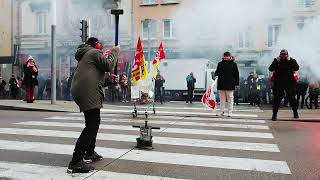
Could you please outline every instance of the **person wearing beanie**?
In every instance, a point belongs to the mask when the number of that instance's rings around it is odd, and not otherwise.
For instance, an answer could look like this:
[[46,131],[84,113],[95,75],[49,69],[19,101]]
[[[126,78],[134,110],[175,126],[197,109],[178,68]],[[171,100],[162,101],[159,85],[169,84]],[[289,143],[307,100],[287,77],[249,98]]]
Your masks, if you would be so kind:
[[79,46],[75,55],[75,58],[78,62],[71,84],[71,90],[72,96],[75,102],[79,107],[81,112],[84,112],[85,122],[85,127],[77,141],[74,149],[73,156],[67,171],[70,173],[86,173],[90,172],[94,169],[91,165],[90,162],[101,160],[102,158],[95,150],[96,138],[100,123],[100,111],[104,97],[103,91],[105,72],[111,72],[115,67],[119,57],[120,49],[119,47],[113,47],[107,57],[104,56],[102,51],[103,47],[97,38],[93,37],[90,37],[85,44]]
[[227,100],[228,106],[228,112],[227,117],[231,117],[233,109],[234,99],[234,92],[236,88],[239,88],[239,73],[237,65],[234,61],[234,57],[232,56],[230,52],[225,52],[223,55],[222,61],[218,63],[217,69],[216,70],[214,75],[218,77],[217,88],[219,91],[220,103],[220,107],[221,115],[224,115],[224,111],[226,102]]
[[38,75],[38,68],[34,61],[34,59],[30,54],[28,57],[28,61],[25,63],[24,68],[24,74],[23,85],[25,85],[26,91],[26,99],[27,103],[33,103],[34,101],[34,90],[36,85],[37,87],[38,83],[37,77]]
[[285,93],[289,99],[290,105],[293,111],[294,118],[299,118],[299,117],[297,109],[297,102],[295,97],[296,95],[296,81],[294,77],[294,72],[299,70],[299,66],[296,60],[290,57],[287,50],[284,49],[280,51],[280,55],[276,58],[274,59],[272,63],[269,67],[269,71],[272,72],[274,77],[273,82],[273,92],[274,96],[273,105],[273,111],[272,120],[275,121],[277,120],[277,115],[280,105]]

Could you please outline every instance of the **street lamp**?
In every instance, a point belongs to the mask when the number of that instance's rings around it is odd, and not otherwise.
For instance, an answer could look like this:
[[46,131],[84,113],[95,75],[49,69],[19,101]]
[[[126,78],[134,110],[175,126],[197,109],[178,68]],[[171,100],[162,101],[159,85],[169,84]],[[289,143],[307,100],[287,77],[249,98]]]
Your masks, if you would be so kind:
[[147,58],[148,64],[148,69],[150,72],[150,68],[151,54],[151,39],[150,35],[151,21],[153,20],[149,19],[145,19],[146,24],[147,22],[147,26],[148,42],[148,60]]
[[55,104],[56,102],[56,0],[52,0],[51,2],[52,6],[52,17],[51,34],[51,92],[51,104]]

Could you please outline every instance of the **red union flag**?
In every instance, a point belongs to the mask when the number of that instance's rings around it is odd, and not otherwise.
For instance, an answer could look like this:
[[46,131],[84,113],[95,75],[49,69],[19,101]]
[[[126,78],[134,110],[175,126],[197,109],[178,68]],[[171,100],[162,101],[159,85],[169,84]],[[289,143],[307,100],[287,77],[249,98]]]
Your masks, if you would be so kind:
[[153,61],[154,71],[155,69],[155,74],[154,76],[158,75],[157,74],[158,68],[160,61],[164,60],[165,58],[165,54],[162,42],[161,42],[155,57]]
[[134,64],[131,71],[132,74],[131,79],[132,84],[134,84],[141,79],[145,79],[147,77],[148,73],[146,63],[144,56],[143,48],[142,47],[142,43],[140,37],[139,37],[136,49],[135,57],[134,58]]

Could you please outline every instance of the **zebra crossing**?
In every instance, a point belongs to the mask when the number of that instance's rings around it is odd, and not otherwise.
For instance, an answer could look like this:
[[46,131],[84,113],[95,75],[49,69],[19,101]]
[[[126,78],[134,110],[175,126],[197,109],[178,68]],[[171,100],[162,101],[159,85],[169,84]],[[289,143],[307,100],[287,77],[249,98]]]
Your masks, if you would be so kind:
[[[151,116],[148,120],[151,125],[160,126],[161,130],[155,130],[153,139],[155,148],[151,151],[138,150],[134,148],[139,131],[131,126],[143,124],[146,119],[142,118],[131,119],[130,114],[112,114],[107,110],[103,110],[101,116],[101,124],[97,139],[96,151],[103,156],[108,166],[100,166],[93,172],[86,174],[66,174],[66,167],[57,162],[49,163],[43,162],[39,163],[22,161],[23,162],[13,162],[0,159],[0,177],[19,179],[169,179],[208,179],[211,173],[231,172],[249,175],[253,172],[269,175],[290,176],[291,171],[286,161],[281,158],[281,152],[266,121],[262,120],[229,118],[221,117],[189,117],[179,116],[175,114]],[[27,120],[20,122],[14,122],[6,127],[0,127],[0,137],[7,137],[0,140],[0,151],[7,153],[13,151],[28,155],[41,154],[41,157],[48,155],[55,157],[63,158],[65,163],[69,161],[74,147],[74,143],[79,136],[84,125],[82,113],[67,113],[36,120]],[[187,169],[192,169],[193,173],[188,172]],[[201,176],[197,175],[197,171],[201,172]],[[250,113],[250,117],[256,114]],[[242,114],[244,118],[248,114]]]

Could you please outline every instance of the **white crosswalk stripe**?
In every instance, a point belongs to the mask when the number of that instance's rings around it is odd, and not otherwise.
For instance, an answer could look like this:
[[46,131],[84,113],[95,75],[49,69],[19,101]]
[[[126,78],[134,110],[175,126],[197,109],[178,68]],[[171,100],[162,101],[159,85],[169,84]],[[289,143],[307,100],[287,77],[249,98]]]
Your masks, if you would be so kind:
[[[198,117],[193,116],[189,110],[199,110],[195,108],[175,108],[181,112],[162,111],[169,108],[159,108],[158,114],[147,119],[143,118],[130,118],[131,111],[125,109],[111,110],[102,109],[100,129],[105,131],[97,134],[97,140],[110,145],[96,147],[96,151],[107,159],[117,159],[117,161],[128,161],[136,163],[151,163],[154,167],[168,165],[213,168],[213,169],[236,170],[243,172],[254,171],[264,173],[291,174],[288,164],[278,155],[272,159],[272,155],[281,153],[278,145],[273,142],[274,138],[265,120],[212,117],[202,117],[208,115],[212,116],[211,112],[197,112]],[[61,155],[70,157],[73,151],[74,145],[59,140],[71,139],[76,140],[79,136],[84,125],[84,118],[82,113],[69,113],[62,116],[53,116],[38,120],[14,122],[8,127],[0,127],[0,134],[6,137],[13,136],[17,138],[0,139],[0,150],[4,152],[15,151],[22,153],[44,153]],[[86,174],[79,174],[71,175],[66,173],[66,167],[22,162],[9,162],[0,160],[0,177],[19,179],[83,179],[88,178],[93,179],[174,179],[181,176],[166,173],[163,177],[153,173],[146,175],[138,171],[128,173],[120,169],[115,172],[114,170],[109,171],[101,170]],[[139,135],[139,130],[131,126],[135,124],[143,124],[145,120],[155,126],[160,126],[161,130],[154,130],[153,139],[155,148],[151,151],[144,151],[135,149],[136,139]],[[255,111],[242,111],[251,113],[238,116],[240,117],[256,118]],[[205,148],[207,152],[195,152],[193,148]],[[39,142],[31,137],[40,137],[43,141]],[[227,153],[216,153],[216,149],[229,152]],[[182,179],[193,179],[189,174]],[[267,158],[266,153],[271,155],[271,159]],[[118,143],[123,145],[114,147]],[[189,117],[179,115],[191,115]],[[119,129],[118,133],[112,133]],[[137,135],[132,135],[133,131]]]
[[[202,147],[213,148],[232,149],[245,150],[256,151],[277,152],[281,152],[276,144],[258,143],[239,142],[221,141],[208,140],[190,139],[181,138],[159,137],[154,137],[153,139],[156,144],[178,145],[183,146]],[[48,130],[34,129],[8,128],[0,128],[0,134],[28,135],[39,136],[55,137],[74,138],[78,138],[81,132],[69,131]],[[99,133],[96,139],[103,140],[119,141],[130,142],[136,142],[135,138],[138,136],[133,135],[113,134]]]
[[[212,130],[194,129],[178,128],[168,128],[161,132],[165,133],[169,133],[188,134],[205,135],[216,136],[220,136],[241,137],[262,138],[272,139],[273,137],[274,136],[270,133],[254,132],[238,131],[234,131]],[[81,123],[67,123],[57,122],[35,121],[27,121],[25,122],[16,123],[16,124],[21,125],[43,126],[67,127],[78,127],[83,128],[85,124]],[[134,129],[130,126],[126,125],[108,125],[102,124],[101,126],[100,124],[100,129],[106,129],[121,130],[132,131],[136,131],[136,129]],[[159,130],[154,130],[157,131],[161,131]]]
[[[166,114],[173,115],[177,115],[188,116],[186,115],[193,116],[199,115],[202,116],[215,116],[215,113],[211,112],[200,112],[180,111],[157,111],[157,114],[163,115]],[[132,110],[122,109],[124,110],[118,109],[101,109],[101,112],[116,113],[132,113]],[[231,116],[238,117],[247,117],[255,118],[259,117],[255,114],[251,114],[253,113],[249,114],[234,114]],[[152,113],[152,111],[148,111],[148,113]]]
[[[168,116],[151,116],[150,120],[151,119],[169,119],[178,120],[183,119],[187,120],[200,121],[216,121],[233,122],[252,123],[266,123],[266,121],[264,120],[257,120],[241,119],[231,118],[233,119],[227,118],[213,118],[205,117],[207,118],[201,117],[186,117]],[[81,113],[69,113],[67,117],[64,118],[70,117],[75,118],[79,118],[79,115],[83,120],[83,114]],[[104,119],[104,117],[113,117],[116,115],[114,114],[101,114],[102,119]],[[128,114],[118,114],[115,116],[119,117],[123,118],[123,117],[127,118],[128,116]],[[54,119],[54,117],[50,117],[49,119]]]
[[[204,167],[221,168],[229,169],[246,170],[253,170],[265,172],[270,172],[287,174],[291,173],[285,161],[264,160],[244,158],[225,157],[217,156],[209,156],[188,154],[178,153],[171,153],[152,151],[133,150],[127,149],[120,149],[110,148],[96,147],[97,151],[100,152],[103,157],[108,158],[117,158],[124,154],[126,154],[119,159],[136,161],[145,162],[162,163]],[[62,154],[69,155],[67,154],[72,154],[74,146],[73,145],[41,143],[37,142],[26,142],[12,141],[0,140],[0,149],[13,150],[26,151],[47,153]]]
[[[150,123],[157,124],[171,124],[189,126],[196,126],[213,127],[217,127],[236,128],[255,129],[263,129],[267,130],[270,128],[266,125],[250,125],[234,124],[230,124],[214,123],[210,123],[190,122],[184,122],[180,121],[176,122],[172,121],[165,121],[149,120]],[[144,122],[144,120],[128,119],[102,119],[103,122],[129,122],[140,123]],[[65,117],[61,117],[58,116],[54,117],[47,118],[45,119],[64,120],[72,120],[76,121],[80,120],[84,120],[84,118],[78,117],[71,118]]]
[[49,166],[33,164],[25,163],[20,163],[6,162],[0,161],[0,176],[10,178],[16,179],[31,180],[42,179],[71,180],[81,180],[90,177],[91,179],[100,180],[110,179],[119,180],[127,179],[134,180],[180,180],[175,178],[169,178],[156,176],[152,176],[135,174],[123,173],[119,173],[107,171],[94,171],[87,174],[70,174],[66,173],[66,168],[64,167]]

